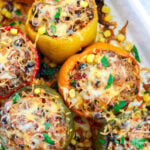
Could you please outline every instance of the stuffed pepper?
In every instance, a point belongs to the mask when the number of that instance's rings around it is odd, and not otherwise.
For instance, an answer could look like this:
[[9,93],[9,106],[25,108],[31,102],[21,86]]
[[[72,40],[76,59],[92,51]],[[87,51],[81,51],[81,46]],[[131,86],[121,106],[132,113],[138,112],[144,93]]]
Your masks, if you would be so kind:
[[39,85],[31,85],[33,86],[28,86],[20,90],[9,98],[5,105],[1,108],[0,119],[0,140],[1,144],[7,149],[15,149],[20,150],[25,149],[29,150],[34,149],[46,150],[50,149],[51,150],[58,150],[64,149],[70,142],[73,136],[74,132],[74,127],[72,115],[68,108],[64,105],[62,98],[53,90],[45,86]]
[[9,97],[12,93],[25,86],[31,83],[32,81],[35,77],[37,73],[39,64],[37,51],[36,51],[35,47],[19,29],[12,27],[3,27],[1,28],[0,29],[0,98],[4,98]]
[[126,107],[130,102],[134,100],[134,99],[138,93],[139,89],[139,66],[135,59],[131,57],[129,53],[124,50],[118,48],[109,44],[97,43],[84,50],[81,54],[77,54],[69,58],[64,64],[61,69],[59,73],[58,82],[59,90],[69,108],[71,109],[80,115],[97,119],[103,118],[105,112],[114,109],[114,106],[117,110],[114,113],[119,113],[120,108]]
[[137,150],[141,149],[145,150],[149,150],[150,148],[150,112],[149,114],[148,110],[139,110],[139,109],[134,112],[126,112],[114,120],[111,121],[105,125],[103,127],[100,131],[97,137],[97,139],[95,143],[95,150],[108,150],[106,149],[113,150]]
[[31,40],[36,42],[39,49],[42,53],[50,58],[50,60],[55,61],[53,62],[59,63],[63,62],[66,58],[77,52],[95,40],[97,27],[97,12],[96,5],[94,0],[70,0],[72,1],[64,0],[59,1],[51,0],[38,0],[33,3],[33,4],[28,14],[28,19],[26,23],[26,27],[27,33],[31,39]]

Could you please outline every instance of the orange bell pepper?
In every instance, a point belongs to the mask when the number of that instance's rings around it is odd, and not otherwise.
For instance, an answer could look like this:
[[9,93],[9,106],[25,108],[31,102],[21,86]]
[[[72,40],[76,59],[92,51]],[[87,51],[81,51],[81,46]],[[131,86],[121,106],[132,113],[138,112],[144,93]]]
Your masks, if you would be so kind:
[[[88,54],[95,54],[100,51],[104,51],[108,50],[122,56],[126,58],[131,58],[132,61],[135,65],[137,76],[139,77],[140,70],[139,66],[137,62],[128,52],[124,50],[114,46],[110,44],[102,43],[96,43],[91,46],[87,47],[82,53],[78,54],[72,56],[65,62],[60,70],[58,78],[58,85],[60,94],[62,95],[66,103],[72,110],[78,114],[83,116],[86,117],[90,117],[93,115],[89,112],[87,115],[86,113],[76,109],[74,107],[70,106],[69,102],[67,101],[69,96],[69,90],[70,90],[72,86],[70,84],[70,72],[74,69],[78,62],[86,63],[86,59]],[[139,79],[138,81],[138,90],[136,91],[139,91],[140,85]]]
[[[80,50],[84,47],[90,44],[95,41],[96,35],[98,18],[97,11],[97,7],[94,0],[92,0],[93,4],[94,13],[94,17],[86,26],[79,30],[75,33],[70,36],[60,37],[56,37],[50,36],[43,34],[44,35],[39,35],[39,37],[37,41],[37,46],[40,51],[45,55],[51,59],[49,60],[51,60],[57,63],[61,63],[65,61],[68,57],[74,54]],[[29,9],[28,18],[26,24],[26,30],[28,35],[32,41],[35,41],[38,34],[38,33],[33,30],[31,26],[29,21],[30,21],[32,17],[32,13],[34,2],[33,4],[30,10]]]

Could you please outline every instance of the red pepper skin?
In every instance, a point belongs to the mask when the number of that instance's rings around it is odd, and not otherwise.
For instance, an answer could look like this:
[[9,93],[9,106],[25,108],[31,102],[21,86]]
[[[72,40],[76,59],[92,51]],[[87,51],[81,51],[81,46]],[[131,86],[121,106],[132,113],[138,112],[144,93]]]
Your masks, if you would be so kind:
[[[15,90],[4,97],[0,95],[0,102],[1,100],[1,99],[5,99],[9,97],[18,90],[32,83],[32,82],[35,78],[39,69],[39,58],[38,53],[36,47],[34,50],[36,58],[35,61],[36,63],[34,69],[35,67],[35,70],[32,76],[31,80],[24,85],[22,85],[16,88]],[[18,30],[18,34],[21,34],[24,38],[25,36],[26,41],[29,42],[30,41],[25,34],[21,32],[18,28],[10,26],[8,26],[0,28],[1,31],[5,31],[6,30],[10,31],[12,29],[17,29]]]

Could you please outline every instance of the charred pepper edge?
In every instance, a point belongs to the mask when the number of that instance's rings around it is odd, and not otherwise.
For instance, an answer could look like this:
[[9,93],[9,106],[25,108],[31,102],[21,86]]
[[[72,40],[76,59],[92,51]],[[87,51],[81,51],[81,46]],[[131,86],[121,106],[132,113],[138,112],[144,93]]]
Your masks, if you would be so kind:
[[[31,82],[32,84],[32,82],[36,76],[38,72],[39,68],[39,58],[38,53],[36,47],[34,50],[36,58],[35,57],[35,61],[36,63],[34,69],[35,67],[35,70],[32,77],[30,81],[28,82],[23,86],[23,85],[17,88],[15,89],[17,90],[15,90],[6,96],[4,97],[0,95],[0,99],[5,99],[9,97],[14,93],[20,89],[30,84]],[[25,34],[18,29],[18,28],[11,26],[8,26],[0,28],[0,30],[5,31],[6,30],[10,31],[12,29],[17,29],[18,33],[22,35],[27,41],[28,43],[30,41]]]

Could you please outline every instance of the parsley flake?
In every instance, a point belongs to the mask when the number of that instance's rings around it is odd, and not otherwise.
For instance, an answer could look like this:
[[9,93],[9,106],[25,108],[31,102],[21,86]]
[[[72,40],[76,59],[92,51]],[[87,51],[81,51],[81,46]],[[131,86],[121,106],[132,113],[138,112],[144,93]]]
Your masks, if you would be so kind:
[[98,139],[101,145],[102,143],[104,145],[105,144],[105,140],[101,139]]
[[123,144],[124,146],[124,136],[122,135],[120,140],[120,144]]
[[104,88],[106,89],[110,88],[112,83],[113,83],[114,79],[114,78],[110,73],[109,78],[107,84],[108,85]]
[[120,111],[120,109],[122,109],[127,103],[127,101],[123,100],[124,101],[120,101],[119,104],[115,103],[114,110],[116,113]]
[[13,22],[8,25],[10,26],[15,26],[16,24],[16,22]]
[[138,149],[142,149],[143,147],[143,143],[147,141],[146,140],[144,137],[144,139],[134,138],[132,139],[131,140],[131,144],[133,145]]
[[20,97],[18,93],[15,93],[15,96],[13,98],[13,103],[16,104]]
[[140,59],[138,51],[135,45],[134,45],[131,52],[132,52],[132,53],[137,61],[140,62]]
[[44,141],[49,144],[54,144],[54,141],[50,139],[47,133],[44,133]]
[[103,58],[101,60],[102,63],[105,68],[107,68],[109,65],[109,63],[106,57],[107,56],[103,56]]
[[45,122],[44,125],[45,125],[45,129],[48,130],[51,125],[50,123]]
[[19,16],[21,15],[21,11],[20,10],[16,10],[15,13],[18,17]]
[[59,19],[60,15],[60,8],[57,8],[57,13],[55,14],[55,18],[58,19]]
[[56,30],[56,26],[52,25],[49,27],[51,27],[53,35],[55,35]]
[[4,145],[2,143],[1,148],[0,150],[5,150],[6,149]]

